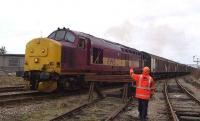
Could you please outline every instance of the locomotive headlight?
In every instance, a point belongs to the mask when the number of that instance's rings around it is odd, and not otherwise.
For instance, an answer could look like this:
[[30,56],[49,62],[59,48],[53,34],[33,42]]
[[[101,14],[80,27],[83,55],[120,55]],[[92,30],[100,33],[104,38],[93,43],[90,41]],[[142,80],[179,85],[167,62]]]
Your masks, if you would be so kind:
[[37,63],[39,62],[39,58],[34,58],[34,62]]
[[42,49],[42,53],[46,52],[45,51],[45,49]]

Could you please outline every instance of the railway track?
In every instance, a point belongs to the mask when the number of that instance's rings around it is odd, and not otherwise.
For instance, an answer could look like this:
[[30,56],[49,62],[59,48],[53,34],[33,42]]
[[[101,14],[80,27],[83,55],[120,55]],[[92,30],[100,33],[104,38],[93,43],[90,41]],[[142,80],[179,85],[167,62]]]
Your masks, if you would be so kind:
[[[110,97],[104,97],[106,98],[101,98],[91,101],[93,102],[85,103],[77,107],[54,118],[49,121],[59,121],[66,120],[70,121],[79,120],[96,120],[107,121],[111,121],[115,119],[128,105],[128,103],[124,104],[122,102],[121,99],[118,100],[118,103],[114,102],[117,104],[112,104],[114,103],[112,98]],[[119,101],[120,101],[121,101],[120,104]],[[115,99],[116,101],[116,98]]]
[[112,121],[118,117],[120,113],[121,113],[128,107],[129,103],[127,103],[122,106],[120,107],[122,108],[120,108],[114,112],[107,118],[103,121]]
[[200,89],[200,83],[196,80],[192,78],[184,78],[184,81],[190,85],[191,85],[193,89],[196,88],[196,89]]
[[[71,91],[63,92],[46,93],[40,93],[42,92],[28,90],[24,91],[10,92],[4,92],[0,93],[0,106],[2,105],[6,105],[16,103],[25,102],[33,100],[47,99],[56,98],[67,96],[71,96],[76,95],[84,94],[88,92],[89,91],[84,89],[82,90]],[[110,88],[104,88],[108,91],[104,91],[107,93],[109,93]],[[120,90],[117,88],[115,89],[110,89],[113,91]],[[9,89],[8,87],[7,89]]]
[[1,87],[0,89],[0,93],[7,92],[20,91],[28,90],[25,85],[20,85],[22,86],[15,86],[5,87]]
[[164,91],[167,102],[173,119],[173,121],[200,121],[200,100],[199,100],[195,97],[185,88],[176,80],[176,84],[175,82],[168,84],[166,80],[165,84]]
[[1,93],[0,96],[0,105],[4,105],[14,103],[24,102],[29,100],[33,100],[35,96],[36,97],[40,95],[42,95],[37,91],[24,91],[22,92],[15,92]]
[[49,94],[50,93],[43,93],[36,91],[25,91],[23,92],[13,92],[4,94],[0,94],[0,106],[3,105],[14,104],[19,103],[23,103],[29,101],[37,100],[46,99],[53,99],[61,97],[68,96],[77,95],[86,93],[86,91],[81,91],[83,92],[78,91],[70,92],[57,92]]

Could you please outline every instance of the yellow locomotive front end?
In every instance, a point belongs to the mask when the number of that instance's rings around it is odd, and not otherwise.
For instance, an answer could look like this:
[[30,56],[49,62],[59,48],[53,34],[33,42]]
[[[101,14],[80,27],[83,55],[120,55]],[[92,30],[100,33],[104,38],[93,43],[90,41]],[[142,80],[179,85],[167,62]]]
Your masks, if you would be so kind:
[[32,90],[38,90],[44,92],[50,92],[54,91],[57,87],[57,81],[59,77],[58,75],[60,74],[61,70],[61,44],[58,42],[51,39],[45,38],[38,38],[30,41],[26,46],[25,58],[24,71],[24,78],[28,81],[30,81],[30,86]]

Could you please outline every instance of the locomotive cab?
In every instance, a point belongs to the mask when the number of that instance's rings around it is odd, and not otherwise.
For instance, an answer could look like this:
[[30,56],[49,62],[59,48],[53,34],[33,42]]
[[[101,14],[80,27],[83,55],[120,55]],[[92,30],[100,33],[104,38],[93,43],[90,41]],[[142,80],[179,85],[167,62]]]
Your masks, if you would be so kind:
[[59,29],[55,31],[51,34],[50,34],[48,38],[55,40],[60,42],[62,46],[61,62],[61,74],[60,79],[58,82],[59,88],[63,89],[71,89],[75,87],[76,88],[75,86],[69,86],[72,85],[76,85],[76,86],[80,85],[80,81],[83,81],[80,78],[81,73],[85,73],[88,70],[90,62],[90,50],[91,44],[90,39],[84,36],[81,36],[81,33],[75,31],[71,31],[71,30],[65,28],[61,29],[57,28]]
[[[58,87],[59,83],[61,83],[61,85],[70,85],[68,84],[63,84],[64,82],[68,83],[70,78],[74,82],[76,75],[77,72],[82,72],[86,69],[90,62],[90,41],[88,38],[81,36],[77,36],[77,33],[68,29],[64,28],[63,29],[59,29],[50,34],[47,38],[38,38],[34,39],[28,43],[27,42],[26,49],[25,59],[24,72],[24,78],[30,82],[31,89],[34,90],[36,89],[40,91],[46,92],[50,92],[54,90]],[[66,76],[67,75],[73,75],[72,77]],[[64,74],[65,76],[63,77]]]
[[62,46],[62,56],[61,60],[63,70],[61,70],[65,73],[71,72],[71,70],[78,72],[80,72],[88,69],[87,68],[87,67],[90,63],[90,50],[91,44],[90,39],[80,35],[81,33],[64,28],[63,29],[57,28],[59,29],[55,31],[48,36],[48,38],[55,40],[60,42]]

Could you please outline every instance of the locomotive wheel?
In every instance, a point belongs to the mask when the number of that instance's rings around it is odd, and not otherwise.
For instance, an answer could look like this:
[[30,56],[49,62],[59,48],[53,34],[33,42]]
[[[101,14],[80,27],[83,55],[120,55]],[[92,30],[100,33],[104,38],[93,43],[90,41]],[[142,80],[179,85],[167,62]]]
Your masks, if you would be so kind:
[[64,89],[67,90],[76,90],[80,88],[78,87],[80,86],[76,85],[76,82],[68,81],[64,81],[63,84]]
[[79,82],[77,78],[68,78],[66,79],[67,78],[63,79],[59,81],[58,80],[58,84],[59,90],[63,91],[64,90],[77,90],[81,88],[80,81]]

